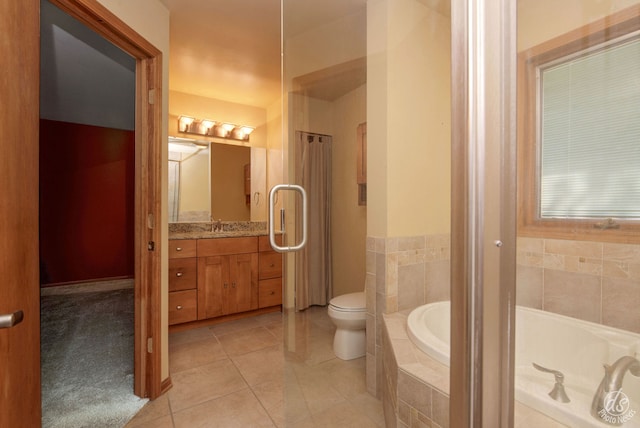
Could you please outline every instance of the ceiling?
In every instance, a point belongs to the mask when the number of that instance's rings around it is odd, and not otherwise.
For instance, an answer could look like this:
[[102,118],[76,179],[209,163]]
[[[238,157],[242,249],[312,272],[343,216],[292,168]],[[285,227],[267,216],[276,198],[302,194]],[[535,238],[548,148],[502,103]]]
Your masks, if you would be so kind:
[[[280,0],[160,0],[170,9],[170,60],[169,89],[175,91],[265,108],[269,106],[279,98],[281,89],[280,56],[281,25]],[[345,16],[362,10],[366,5],[366,0],[284,0],[285,18],[284,32],[290,37]]]

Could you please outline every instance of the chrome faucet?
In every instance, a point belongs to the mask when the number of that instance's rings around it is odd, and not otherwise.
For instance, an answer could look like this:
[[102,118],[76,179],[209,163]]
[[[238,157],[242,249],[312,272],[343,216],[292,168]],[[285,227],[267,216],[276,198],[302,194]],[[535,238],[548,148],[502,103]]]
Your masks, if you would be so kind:
[[212,222],[212,231],[214,232],[219,231],[223,231],[223,227],[221,221],[221,219],[216,220],[218,221]]
[[571,401],[567,395],[564,388],[564,375],[561,371],[546,368],[539,365],[533,362],[533,367],[540,371],[548,373],[553,374],[555,379],[555,383],[553,388],[548,394],[551,398],[557,401],[564,403],[568,403]]
[[629,356],[623,356],[611,365],[604,364],[605,374],[593,398],[591,409],[591,415],[595,418],[610,425],[621,425],[625,421],[616,415],[629,403],[622,400],[628,400],[621,390],[624,377],[628,370],[632,375],[640,377],[640,361],[636,358]]

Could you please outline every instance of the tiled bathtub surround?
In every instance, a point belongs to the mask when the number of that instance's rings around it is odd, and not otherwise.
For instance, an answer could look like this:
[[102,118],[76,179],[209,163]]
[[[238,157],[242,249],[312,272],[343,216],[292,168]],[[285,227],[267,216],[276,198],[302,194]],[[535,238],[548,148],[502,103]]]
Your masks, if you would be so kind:
[[635,332],[640,334],[640,245],[530,238],[519,237],[517,243],[517,303],[523,305]]
[[[386,428],[429,427],[449,427],[450,388],[448,367],[432,359],[413,345],[406,332],[406,318],[410,310],[383,315],[383,366],[384,370],[381,382]],[[543,414],[516,401],[514,405],[514,428],[560,428],[566,427]]]
[[382,359],[380,358],[382,346],[382,315],[416,307],[425,303],[449,299],[450,267],[450,236],[446,234],[409,237],[377,238],[367,237],[366,278],[367,312],[367,380],[369,392],[380,398],[382,391],[380,381],[382,370]]

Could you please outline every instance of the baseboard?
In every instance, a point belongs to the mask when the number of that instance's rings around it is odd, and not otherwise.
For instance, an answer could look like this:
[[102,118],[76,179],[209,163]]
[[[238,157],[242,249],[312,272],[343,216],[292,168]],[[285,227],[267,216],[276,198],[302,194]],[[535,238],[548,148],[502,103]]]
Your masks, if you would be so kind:
[[42,296],[81,293],[107,291],[122,289],[134,288],[134,278],[111,278],[97,281],[88,281],[51,285],[49,284],[40,288],[40,292]]
[[172,388],[172,382],[170,376],[165,379],[165,380],[161,382],[160,395],[160,396],[167,392],[168,390]]

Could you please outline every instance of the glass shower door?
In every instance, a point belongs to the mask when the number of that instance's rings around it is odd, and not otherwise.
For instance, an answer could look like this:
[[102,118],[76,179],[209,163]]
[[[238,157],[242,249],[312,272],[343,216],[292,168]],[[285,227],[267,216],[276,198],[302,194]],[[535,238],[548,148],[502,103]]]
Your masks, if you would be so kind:
[[516,423],[555,421],[571,427],[640,426],[640,364],[639,360],[640,332],[640,278],[635,272],[640,263],[638,164],[640,89],[637,78],[640,67],[640,7],[637,1],[624,2],[585,0],[570,3],[518,0],[517,44],[518,124],[518,203],[516,361]]

